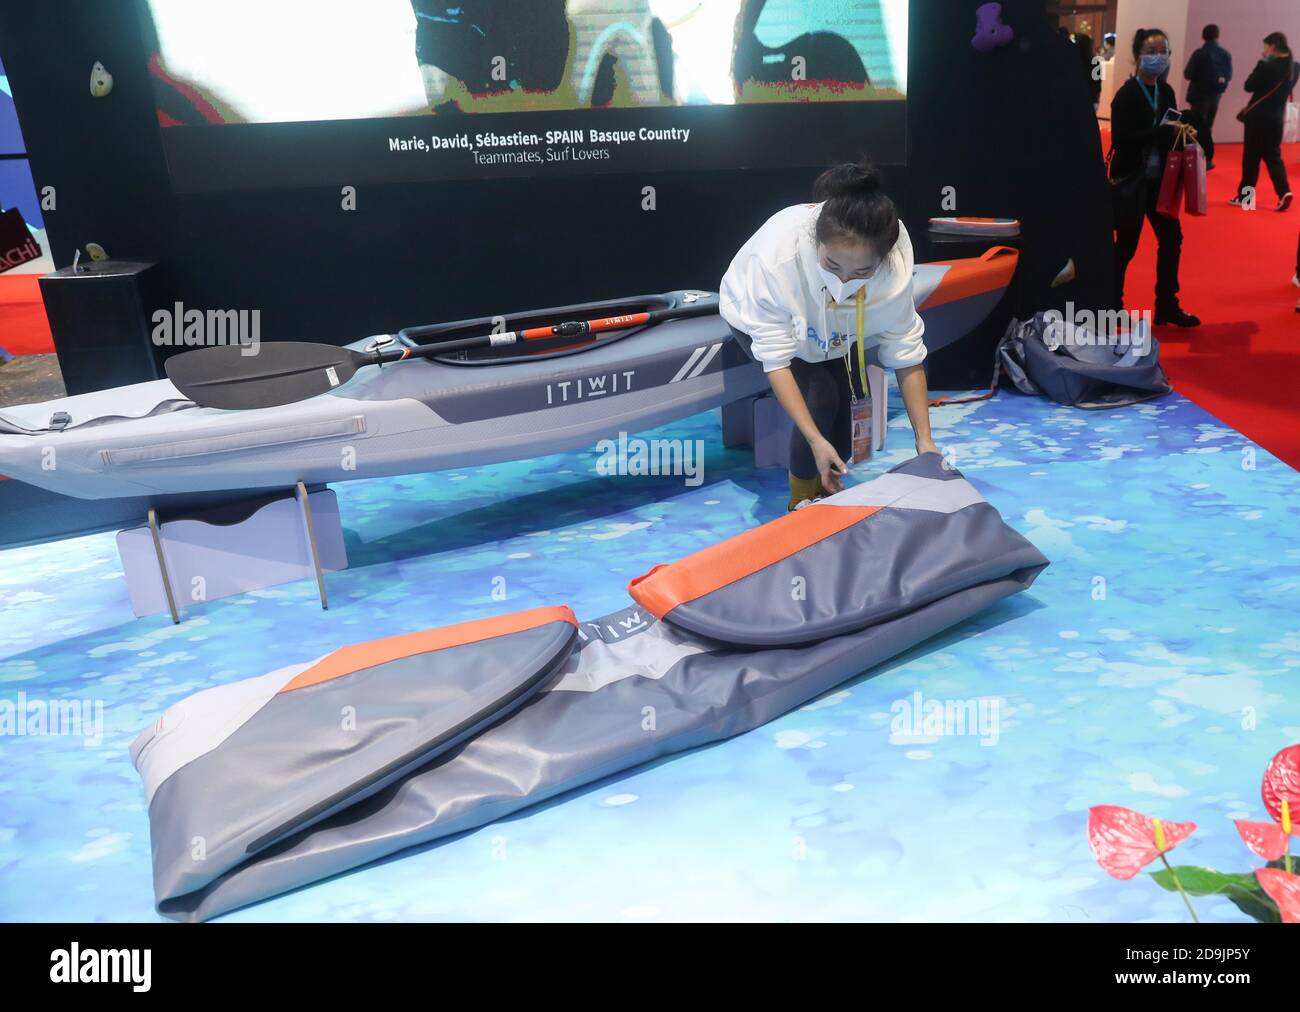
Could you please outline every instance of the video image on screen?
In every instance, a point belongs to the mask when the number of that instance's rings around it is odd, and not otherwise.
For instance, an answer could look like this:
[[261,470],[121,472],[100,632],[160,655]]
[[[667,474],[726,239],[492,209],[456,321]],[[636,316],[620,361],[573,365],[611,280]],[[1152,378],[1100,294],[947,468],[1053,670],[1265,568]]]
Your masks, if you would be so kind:
[[430,115],[834,102],[901,101],[906,97],[908,0],[459,0],[226,0],[216,5],[184,0],[145,0],[145,31],[160,123],[166,127],[209,124],[297,122]]

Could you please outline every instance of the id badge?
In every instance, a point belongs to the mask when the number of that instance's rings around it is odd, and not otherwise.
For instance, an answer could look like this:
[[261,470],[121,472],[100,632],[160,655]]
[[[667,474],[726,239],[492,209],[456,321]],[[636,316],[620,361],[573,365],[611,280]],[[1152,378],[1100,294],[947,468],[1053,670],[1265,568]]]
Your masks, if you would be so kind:
[[856,398],[852,405],[852,459],[855,464],[870,460],[872,453],[872,406],[869,398]]

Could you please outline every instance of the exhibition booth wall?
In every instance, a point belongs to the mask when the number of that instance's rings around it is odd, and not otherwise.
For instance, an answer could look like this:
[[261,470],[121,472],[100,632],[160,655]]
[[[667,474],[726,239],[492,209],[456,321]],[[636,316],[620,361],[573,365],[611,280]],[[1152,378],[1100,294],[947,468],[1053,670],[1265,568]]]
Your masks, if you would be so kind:
[[[262,338],[341,342],[417,324],[688,287],[715,287],[735,249],[774,210],[808,198],[817,165],[369,184],[345,176],[321,185],[249,189],[236,172],[227,189],[180,193],[165,156],[141,21],[147,10],[131,0],[108,0],[92,5],[59,2],[7,6],[0,14],[0,46],[28,142],[37,187],[52,187],[58,203],[46,216],[56,265],[65,268],[88,242],[100,243],[115,259],[158,259],[164,300],[206,309],[261,309]],[[1013,217],[1023,221],[1021,269],[1012,309],[1017,317],[1067,303],[1099,308],[1109,304],[1109,206],[1100,149],[1077,59],[1066,43],[1044,27],[1041,0],[1005,2],[1003,17],[1018,32],[1014,43],[986,54],[971,48],[976,6],[915,1],[910,20],[906,166],[873,151],[873,136],[834,138],[828,150],[884,160],[886,181],[917,244],[917,262],[971,255],[971,251],[928,242],[925,219],[940,213]],[[86,79],[97,60],[113,75],[113,90],[105,99],[90,96]],[[1071,259],[1078,273],[1075,282],[1053,289],[1050,284]],[[342,210],[342,187],[356,184],[356,210]],[[655,187],[656,210],[643,210],[646,186]],[[346,74],[349,68],[323,66],[321,74]]]

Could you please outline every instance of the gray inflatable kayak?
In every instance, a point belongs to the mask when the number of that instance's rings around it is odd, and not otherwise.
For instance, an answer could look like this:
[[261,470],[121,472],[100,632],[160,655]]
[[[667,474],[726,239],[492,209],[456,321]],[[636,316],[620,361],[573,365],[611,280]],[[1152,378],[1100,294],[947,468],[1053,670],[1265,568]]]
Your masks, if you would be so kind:
[[[872,480],[645,574],[629,585],[632,603],[611,614],[581,623],[566,606],[545,607],[356,644],[276,671],[204,690],[173,705],[130,746],[148,801],[156,904],[162,914],[180,920],[202,920],[413,847],[487,824],[557,795],[647,762],[753,729],[1031,585],[1048,561],[958,473],[929,453]],[[340,726],[341,707],[357,714],[355,725]]]
[[[297,403],[238,411],[196,406],[165,379],[29,405],[0,408],[0,474],[72,497],[100,499],[281,488],[491,464],[591,446],[600,440],[653,427],[767,390],[766,378],[719,316],[712,314],[616,333],[577,347],[549,347],[530,355],[505,347],[365,368],[333,390]],[[1000,298],[1016,268],[1016,254],[1006,250],[997,255],[916,267],[915,295],[931,351],[957,340],[983,321]],[[509,315],[504,322],[512,331],[572,319],[617,315],[718,301],[715,292],[679,291]],[[485,318],[417,329],[423,342],[486,334],[501,321]],[[374,345],[368,338],[348,346],[361,351]]]

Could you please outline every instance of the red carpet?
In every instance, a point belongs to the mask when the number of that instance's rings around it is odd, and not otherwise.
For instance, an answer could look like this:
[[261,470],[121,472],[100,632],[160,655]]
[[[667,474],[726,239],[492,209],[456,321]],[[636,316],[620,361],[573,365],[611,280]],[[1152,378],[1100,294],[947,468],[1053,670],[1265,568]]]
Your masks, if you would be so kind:
[[[1258,187],[1258,210],[1249,213],[1228,205],[1240,178],[1241,145],[1222,145],[1216,150],[1216,167],[1208,176],[1209,215],[1204,217],[1183,217],[1184,238],[1180,276],[1182,305],[1204,321],[1196,329],[1157,328],[1163,364],[1176,390],[1297,469],[1300,465],[1300,317],[1295,311],[1300,292],[1289,283],[1296,269],[1297,238],[1300,233],[1300,200],[1286,213],[1275,213],[1276,196],[1264,172]],[[1151,308],[1154,302],[1155,242],[1148,225],[1126,281],[1126,301],[1130,309]],[[1283,149],[1292,187],[1300,196],[1300,145],[1287,145]]]
[[15,355],[54,352],[54,345],[38,285],[39,274],[0,274],[0,347]]

